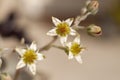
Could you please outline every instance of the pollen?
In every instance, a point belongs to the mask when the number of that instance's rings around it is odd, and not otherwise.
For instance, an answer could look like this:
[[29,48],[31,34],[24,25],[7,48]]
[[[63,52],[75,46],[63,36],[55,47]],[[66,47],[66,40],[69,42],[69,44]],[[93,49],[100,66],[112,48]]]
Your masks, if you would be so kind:
[[69,34],[70,33],[70,29],[69,25],[65,22],[63,22],[57,25],[56,33],[59,35],[64,37],[65,36]]
[[37,55],[34,50],[28,50],[24,53],[23,57],[23,61],[27,64],[31,64],[35,62],[34,61],[37,59]]
[[72,45],[70,49],[70,50],[73,54],[74,56],[78,55],[81,50],[80,44],[74,42],[73,44],[72,42]]

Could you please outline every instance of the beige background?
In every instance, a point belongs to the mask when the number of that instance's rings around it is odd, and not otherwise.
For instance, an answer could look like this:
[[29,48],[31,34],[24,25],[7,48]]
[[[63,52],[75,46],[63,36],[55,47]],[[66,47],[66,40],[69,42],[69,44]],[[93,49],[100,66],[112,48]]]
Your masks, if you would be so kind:
[[[89,17],[87,21],[91,21],[89,22],[82,23],[85,24],[95,23],[98,25],[102,26],[103,30],[103,34],[102,36],[97,38],[89,36],[83,31],[80,32],[81,36],[81,44],[86,47],[87,47],[86,51],[81,55],[83,60],[83,64],[79,64],[75,59],[71,60],[68,60],[67,55],[64,53],[65,52],[55,48],[51,48],[49,51],[40,52],[46,55],[46,59],[42,61],[40,61],[37,65],[37,72],[41,74],[35,76],[39,78],[34,78],[35,80],[120,80],[120,39],[119,35],[120,35],[115,23],[110,19],[109,18],[108,14],[107,10],[108,11],[110,7],[109,5],[113,4],[114,0],[99,0],[100,2],[100,8],[99,13],[95,16],[93,16]],[[46,36],[46,32],[51,29],[53,25],[51,22],[51,16],[55,16],[60,18],[61,19],[65,19],[68,17],[74,17],[78,15],[80,10],[83,5],[84,7],[84,0],[65,0],[61,1],[57,0],[47,0],[49,1],[41,0],[25,0],[27,1],[21,0],[17,0],[19,1],[13,0],[0,0],[0,22],[5,21],[6,18],[8,13],[15,10],[19,16],[15,23],[20,25],[19,28],[21,28],[25,30],[26,31],[26,35],[30,37],[31,39],[36,41],[38,43],[38,47],[41,47],[48,43],[52,38],[48,36]],[[5,56],[7,60],[7,67],[8,68],[3,71],[9,72],[13,77],[15,71],[15,67],[19,59],[17,54],[16,53],[12,53],[12,54],[5,55]],[[12,37],[7,38],[3,38],[1,37],[0,43],[0,47],[6,47],[13,48],[20,45],[20,44],[16,38]],[[54,44],[56,44],[60,45],[60,41],[59,40]],[[24,77],[23,77],[24,80],[28,79]],[[40,78],[45,77],[45,79]]]

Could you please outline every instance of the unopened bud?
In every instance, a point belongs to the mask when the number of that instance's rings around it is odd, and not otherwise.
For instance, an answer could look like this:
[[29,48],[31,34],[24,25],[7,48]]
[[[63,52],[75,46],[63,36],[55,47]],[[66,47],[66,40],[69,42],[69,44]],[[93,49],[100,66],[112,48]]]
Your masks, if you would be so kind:
[[87,31],[90,35],[94,36],[98,36],[102,34],[102,32],[101,27],[97,26],[93,24],[89,26],[88,25]]
[[6,73],[2,73],[1,75],[0,73],[0,80],[12,80],[11,76],[10,75]]
[[86,4],[88,11],[92,13],[92,14],[96,14],[98,11],[99,4],[98,1],[91,1],[89,0]]

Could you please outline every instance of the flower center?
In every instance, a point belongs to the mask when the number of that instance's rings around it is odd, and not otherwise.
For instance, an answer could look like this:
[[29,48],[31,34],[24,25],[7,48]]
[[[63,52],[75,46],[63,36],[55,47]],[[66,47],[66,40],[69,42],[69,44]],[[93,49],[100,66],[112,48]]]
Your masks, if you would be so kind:
[[31,50],[27,50],[24,54],[23,56],[23,60],[26,64],[30,64],[34,63],[34,62],[37,58],[37,56],[35,52],[36,51],[29,49]]
[[73,54],[74,56],[80,54],[78,53],[82,50],[81,49],[79,44],[74,42],[73,44],[72,42],[72,45],[70,49],[70,50]]
[[68,24],[64,22],[61,23],[57,25],[56,33],[61,36],[63,36],[63,37],[70,33],[70,29]]

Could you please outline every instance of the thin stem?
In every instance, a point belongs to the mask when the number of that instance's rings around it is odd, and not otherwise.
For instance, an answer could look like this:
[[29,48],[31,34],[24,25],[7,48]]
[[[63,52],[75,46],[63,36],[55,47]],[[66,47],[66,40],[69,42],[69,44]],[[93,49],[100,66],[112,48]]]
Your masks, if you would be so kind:
[[57,39],[59,37],[56,36],[52,38],[54,39],[47,44],[38,50],[41,51],[39,52],[46,50],[48,50],[51,46]]
[[88,15],[92,14],[90,12],[86,12],[86,13],[76,17],[74,23],[73,27],[79,26],[80,22],[86,19],[88,16]]
[[52,45],[52,47],[60,49],[65,51],[68,56],[69,52],[68,47],[65,47],[56,45]]
[[67,48],[64,47],[55,45],[51,45],[52,47],[64,50]]
[[73,27],[74,30],[85,30],[87,28],[84,26],[80,26],[76,27]]

